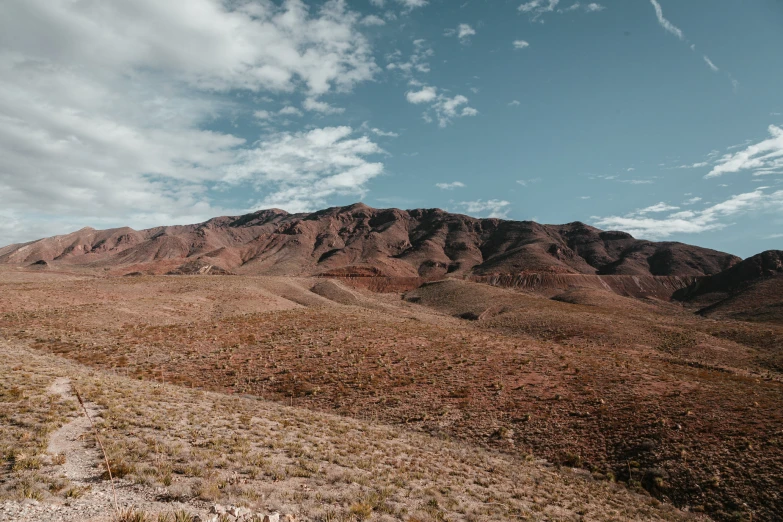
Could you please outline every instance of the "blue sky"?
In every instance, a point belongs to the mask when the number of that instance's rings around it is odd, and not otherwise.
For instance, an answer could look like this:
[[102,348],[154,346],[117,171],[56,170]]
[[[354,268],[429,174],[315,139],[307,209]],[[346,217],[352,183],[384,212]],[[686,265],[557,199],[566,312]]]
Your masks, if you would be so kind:
[[20,242],[90,226],[98,228],[127,225],[137,228],[188,222],[275,206],[296,212],[361,201],[375,207],[436,207],[472,215],[556,223],[579,220],[606,229],[623,229],[643,238],[689,242],[746,256],[783,245],[783,3],[774,0],[738,1],[606,0],[601,2],[472,0],[235,1],[13,0],[0,4],[0,243]]

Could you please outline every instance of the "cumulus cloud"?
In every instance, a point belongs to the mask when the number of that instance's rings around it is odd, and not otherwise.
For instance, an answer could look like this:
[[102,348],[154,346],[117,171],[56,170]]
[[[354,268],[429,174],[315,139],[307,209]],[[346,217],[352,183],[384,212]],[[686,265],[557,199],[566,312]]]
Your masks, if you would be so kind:
[[457,95],[452,97],[438,92],[437,88],[430,86],[423,86],[419,91],[410,91],[406,93],[406,98],[409,103],[416,104],[429,104],[430,108],[423,115],[425,121],[430,122],[437,120],[441,128],[448,126],[456,118],[475,116],[479,113],[477,110],[467,105],[469,101],[468,98],[462,95]]
[[674,234],[697,233],[722,229],[731,225],[730,219],[753,213],[767,212],[778,213],[783,212],[783,190],[767,193],[765,187],[761,187],[751,192],[735,195],[724,201],[700,211],[681,211],[662,218],[648,217],[645,212],[638,211],[626,216],[592,217],[594,225],[607,229],[623,230],[633,235],[652,239],[665,238]]
[[416,91],[410,91],[406,93],[406,97],[407,101],[413,104],[430,103],[438,97],[436,88],[429,86],[423,86],[420,90]]
[[512,44],[514,49],[519,50],[524,49],[530,46],[530,45],[527,41],[523,40],[516,40],[512,42]]
[[755,175],[759,175],[783,173],[783,129],[774,125],[769,125],[768,130],[771,137],[758,143],[749,145],[743,150],[723,156],[705,177],[710,178],[718,177],[728,173],[734,173],[747,170],[753,170]]
[[384,163],[368,160],[369,157],[385,153],[380,147],[366,136],[353,137],[354,131],[348,126],[315,129],[305,132],[283,132],[272,134],[256,144],[254,148],[241,151],[236,162],[225,169],[224,182],[235,185],[247,183],[268,194],[255,205],[259,208],[276,207],[295,212],[313,210],[326,205],[328,198],[338,195],[365,196],[368,181],[383,173]]
[[445,36],[452,36],[456,35],[460,42],[464,44],[468,42],[470,37],[475,35],[476,31],[468,24],[463,23],[458,25],[457,29],[450,29],[445,32]]
[[438,183],[434,186],[442,190],[452,190],[456,188],[464,188],[465,184],[461,182],[457,181],[453,182],[447,183]]
[[[224,2],[217,0],[190,0],[185,10],[169,2],[106,0],[97,4],[64,0],[28,0],[0,3],[0,206],[8,223],[45,222],[53,218],[72,225],[143,226],[203,219],[231,210],[212,205],[211,188],[221,184],[227,169],[255,149],[243,139],[225,132],[206,130],[214,120],[234,114],[240,109],[234,92],[254,93],[260,100],[267,93],[298,93],[315,100],[330,93],[350,91],[357,84],[372,79],[377,69],[370,44],[357,29],[361,19],[340,0],[330,0],[311,10],[300,0],[286,0],[280,5],[273,2]],[[266,107],[255,112],[256,119],[269,119],[274,113]]]
[[480,217],[499,218],[506,218],[509,211],[510,202],[503,200],[494,199],[486,200],[479,199],[474,201],[463,201],[458,204],[459,208],[468,214]]
[[303,115],[302,111],[295,107],[291,106],[286,106],[282,108],[278,111],[279,116],[280,115],[291,116],[301,116]]
[[506,105],[513,107],[519,106],[522,104],[517,100],[513,100]]

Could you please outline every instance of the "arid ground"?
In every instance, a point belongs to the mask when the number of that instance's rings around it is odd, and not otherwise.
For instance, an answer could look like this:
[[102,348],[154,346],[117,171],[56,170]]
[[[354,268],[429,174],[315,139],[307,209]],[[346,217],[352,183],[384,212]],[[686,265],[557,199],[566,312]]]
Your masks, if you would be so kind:
[[[3,471],[4,495],[20,496],[19,472],[56,475],[55,463],[16,464],[42,450],[47,434],[76,408],[49,399],[45,420],[25,421],[19,417],[43,415],[43,410],[20,413],[11,394],[42,399],[48,376],[72,378],[101,409],[103,436],[126,481],[179,492],[172,499],[198,504],[228,497],[250,504],[272,504],[310,520],[361,519],[363,501],[370,517],[410,520],[506,519],[591,520],[708,517],[720,520],[776,520],[783,511],[783,352],[783,324],[704,318],[680,303],[654,299],[636,299],[593,288],[574,288],[549,296],[459,280],[435,281],[406,292],[372,293],[339,280],[306,277],[184,276],[99,277],[89,272],[6,268],[0,272],[0,333],[3,339],[3,415],[11,421],[0,431],[8,468]],[[334,474],[351,472],[366,478],[346,484]],[[63,498],[63,489],[48,487],[42,498]],[[536,490],[547,480],[558,501]],[[377,441],[381,438],[407,445],[404,451]],[[383,500],[364,498],[387,487]],[[23,438],[37,450],[19,450]],[[451,452],[471,459],[457,461]]]

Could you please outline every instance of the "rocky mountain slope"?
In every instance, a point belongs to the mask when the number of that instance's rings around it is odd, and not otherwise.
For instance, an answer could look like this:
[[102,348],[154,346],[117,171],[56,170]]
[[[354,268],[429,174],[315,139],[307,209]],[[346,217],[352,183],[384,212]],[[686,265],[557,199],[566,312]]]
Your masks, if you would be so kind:
[[561,274],[698,276],[715,274],[736,264],[741,259],[729,254],[674,242],[658,243],[636,239],[627,233],[602,231],[579,222],[562,225],[543,225],[533,222],[474,218],[437,209],[374,209],[360,203],[345,207],[335,207],[312,213],[291,214],[277,209],[265,210],[242,216],[220,217],[195,225],[159,227],[140,231],[124,228],[99,231],[88,228],[66,235],[0,248],[0,263],[81,266],[110,270],[121,273],[140,272],[159,274],[177,270],[189,273],[207,266],[206,273],[230,272],[252,275],[288,275],[347,274],[434,278],[451,274],[459,276],[533,272]]
[[674,293],[673,298],[701,307],[699,311],[702,315],[728,317],[736,319],[783,323],[783,250],[770,250],[753,256],[719,273],[706,277],[696,278],[692,284]]

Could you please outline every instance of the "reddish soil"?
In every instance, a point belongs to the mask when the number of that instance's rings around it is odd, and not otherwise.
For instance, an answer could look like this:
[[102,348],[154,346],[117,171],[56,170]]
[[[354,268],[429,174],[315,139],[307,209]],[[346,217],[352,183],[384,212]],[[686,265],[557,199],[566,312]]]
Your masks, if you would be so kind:
[[598,480],[614,478],[687,510],[705,511],[718,520],[775,520],[783,510],[783,381],[781,359],[782,325],[706,319],[677,304],[653,298],[635,299],[588,286],[571,288],[553,297],[456,280],[430,283],[403,294],[374,294],[325,278],[213,277],[152,277],[102,278],[0,269],[0,333],[86,364],[134,376],[225,392],[261,396],[318,410],[394,423],[506,452],[536,455],[565,466],[588,468]]

